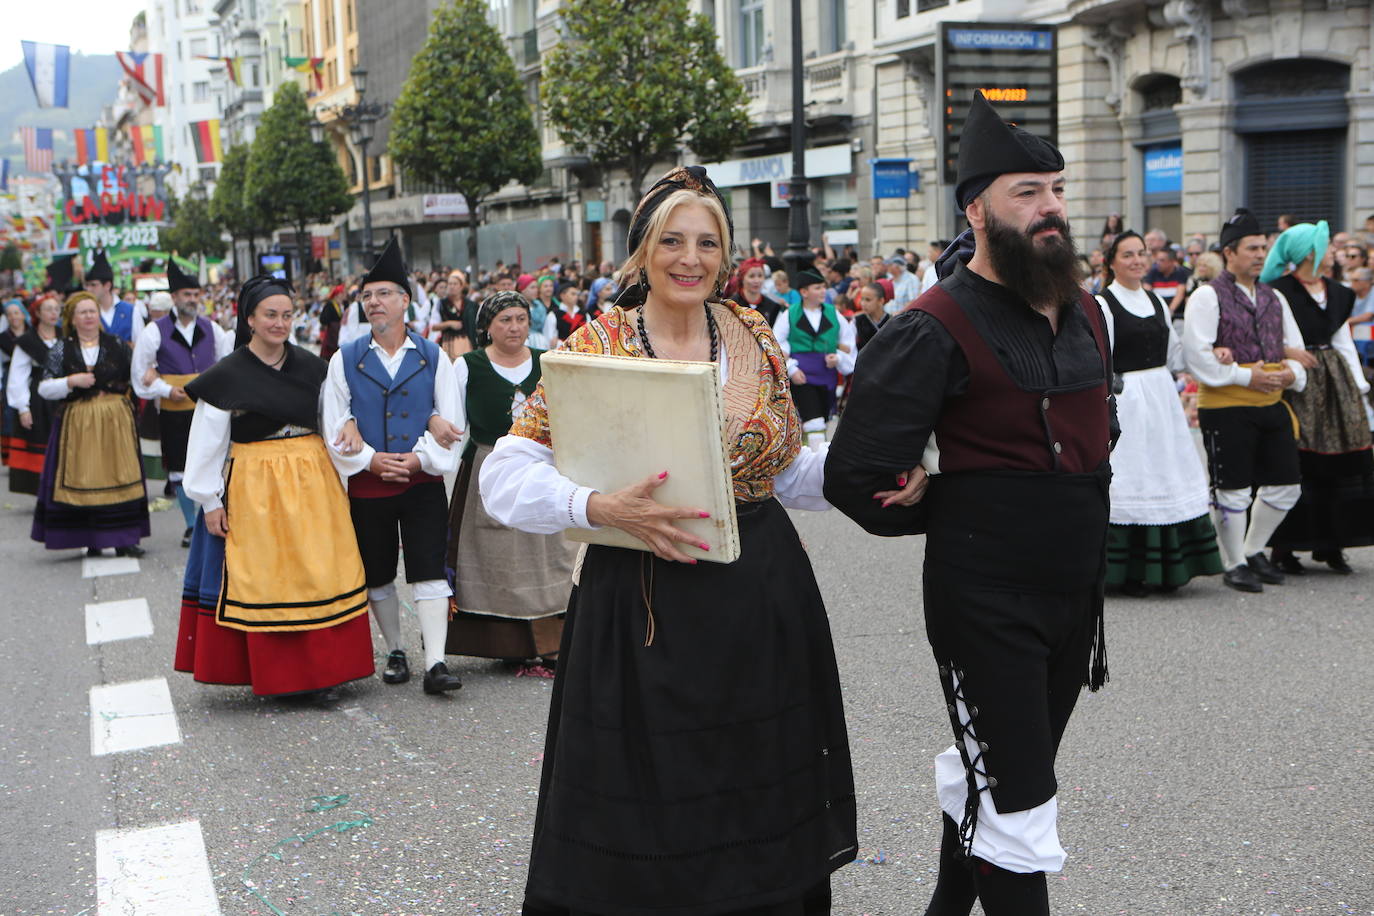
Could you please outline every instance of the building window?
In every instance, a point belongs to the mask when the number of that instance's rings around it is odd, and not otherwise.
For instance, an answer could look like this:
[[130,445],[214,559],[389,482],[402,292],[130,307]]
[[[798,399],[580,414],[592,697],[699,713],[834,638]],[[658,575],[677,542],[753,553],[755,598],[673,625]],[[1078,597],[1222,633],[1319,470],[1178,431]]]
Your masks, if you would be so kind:
[[846,0],[819,0],[820,4],[819,49],[822,54],[835,53],[843,49],[846,42]]
[[260,85],[260,68],[258,64],[253,64],[251,67],[251,86],[257,89]]
[[763,0],[739,0],[740,26],[740,67],[753,67],[762,64],[764,40],[764,7]]
[[198,103],[203,103],[209,101],[210,84],[206,81],[200,81],[193,84],[193,102]]
[[896,0],[896,18],[907,18],[910,14],[910,0]]
[[205,38],[193,38],[190,42],[190,52],[193,57],[202,57],[209,56],[208,40]]
[[206,184],[215,182],[217,178],[216,168],[213,166],[207,166],[199,168],[199,176],[202,183]]
[[917,12],[923,12],[947,6],[950,0],[917,0]]

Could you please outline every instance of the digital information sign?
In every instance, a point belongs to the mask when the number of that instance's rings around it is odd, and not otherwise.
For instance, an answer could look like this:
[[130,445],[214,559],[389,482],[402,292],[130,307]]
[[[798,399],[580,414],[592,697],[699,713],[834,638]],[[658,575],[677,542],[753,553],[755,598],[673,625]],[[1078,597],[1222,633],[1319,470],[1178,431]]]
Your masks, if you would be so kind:
[[1006,120],[1052,142],[1057,142],[1057,36],[1055,26],[1035,24],[958,23],[942,22],[936,68],[943,100],[942,148],[945,182],[955,184],[960,136],[975,90],[980,90]]

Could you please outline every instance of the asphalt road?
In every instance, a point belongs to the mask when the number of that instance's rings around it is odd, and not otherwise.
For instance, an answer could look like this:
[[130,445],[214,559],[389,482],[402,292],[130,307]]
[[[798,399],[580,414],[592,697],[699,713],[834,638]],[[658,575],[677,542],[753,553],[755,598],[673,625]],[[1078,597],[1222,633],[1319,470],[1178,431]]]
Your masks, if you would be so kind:
[[[426,697],[417,682],[390,688],[375,678],[349,686],[333,710],[254,698],[246,688],[205,687],[171,670],[183,559],[178,512],[159,512],[138,573],[84,578],[77,553],[45,552],[27,538],[32,499],[0,497],[0,653],[6,690],[0,709],[0,914],[210,914],[275,914],[398,916],[402,914],[519,914],[551,681],[518,676],[488,661],[450,659],[467,686],[449,698]],[[1071,859],[1050,885],[1054,913],[1169,915],[1374,914],[1374,817],[1367,786],[1372,767],[1374,550],[1358,550],[1351,578],[1318,572],[1260,596],[1239,596],[1210,579],[1166,598],[1109,600],[1107,629],[1112,681],[1101,693],[1083,696],[1059,757],[1061,836]],[[920,539],[872,539],[838,514],[795,514],[829,606],[844,687],[859,796],[861,856],[834,876],[836,915],[921,916],[933,885],[939,833],[931,760],[951,739],[923,631],[919,593]],[[92,730],[115,716],[91,714],[91,688],[154,679],[168,682],[179,742],[94,756]],[[151,636],[87,645],[86,604],[146,598],[154,628]],[[149,887],[137,864],[96,850],[151,835],[173,865]],[[150,828],[189,824],[175,841]],[[407,615],[408,644],[418,648],[418,629]],[[144,898],[119,898],[132,885]]]

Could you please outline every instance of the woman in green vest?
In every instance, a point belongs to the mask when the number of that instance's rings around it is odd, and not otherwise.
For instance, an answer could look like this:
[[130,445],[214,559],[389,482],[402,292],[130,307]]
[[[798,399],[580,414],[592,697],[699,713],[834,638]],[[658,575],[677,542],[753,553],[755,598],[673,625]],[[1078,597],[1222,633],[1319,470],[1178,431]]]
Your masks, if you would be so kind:
[[532,305],[517,291],[496,292],[484,301],[477,316],[478,348],[454,361],[455,374],[467,420],[467,439],[451,502],[447,565],[453,578],[454,609],[449,622],[447,653],[515,661],[543,660],[526,671],[544,675],[560,644],[576,549],[560,535],[531,534],[501,525],[486,513],[475,483],[482,464],[498,438],[504,436],[541,378],[539,359],[543,351],[526,346]]

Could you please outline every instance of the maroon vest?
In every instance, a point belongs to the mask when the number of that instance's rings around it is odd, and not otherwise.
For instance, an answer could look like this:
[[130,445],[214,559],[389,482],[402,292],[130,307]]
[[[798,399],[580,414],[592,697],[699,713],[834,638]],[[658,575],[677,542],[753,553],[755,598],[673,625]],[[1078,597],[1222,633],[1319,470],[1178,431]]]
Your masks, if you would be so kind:
[[1092,473],[1107,461],[1110,453],[1108,345],[1100,310],[1085,292],[1078,306],[1087,314],[1104,365],[1104,381],[1099,385],[1073,392],[1023,390],[1016,384],[958,303],[942,287],[935,286],[912,306],[935,317],[960,347],[968,363],[970,375],[967,392],[948,401],[935,427],[942,473],[1009,470],[1037,472]]

